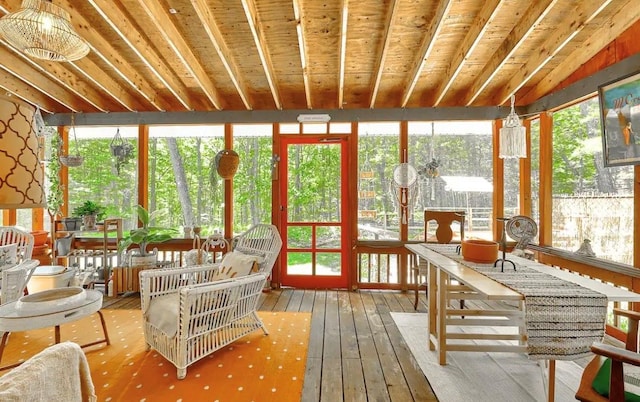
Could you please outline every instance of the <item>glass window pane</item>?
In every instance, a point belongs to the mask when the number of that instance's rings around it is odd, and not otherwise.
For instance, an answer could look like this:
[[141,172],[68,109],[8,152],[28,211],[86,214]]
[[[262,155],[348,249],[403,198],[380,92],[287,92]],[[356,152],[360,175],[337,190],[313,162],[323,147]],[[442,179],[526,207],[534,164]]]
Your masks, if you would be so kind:
[[597,257],[628,264],[633,264],[633,166],[605,167],[603,162],[599,106],[597,97],[553,113],[553,207],[552,211],[553,237],[553,246],[571,251],[577,251],[585,240],[589,240],[591,248]]
[[313,275],[312,266],[311,260],[312,258],[312,254],[308,252],[287,252],[287,264],[286,268],[289,275]]
[[[418,189],[409,222],[409,240],[420,240],[424,239],[424,209],[466,211],[465,230],[465,237],[470,237],[491,239],[493,222],[492,211],[493,178],[492,147],[492,121],[443,121],[441,122],[409,122],[409,161],[418,171]],[[512,209],[517,205],[517,197],[513,197],[505,207]]]
[[400,221],[396,199],[392,193],[391,182],[394,170],[399,163],[399,139],[400,127],[398,122],[392,123],[360,123],[359,128],[358,151],[358,216],[359,240],[382,240],[389,239],[398,240]]
[[237,124],[233,126],[234,142],[234,149],[240,157],[239,169],[233,179],[233,198],[234,202],[233,217],[233,234],[240,234],[255,224],[260,223],[271,223],[273,163],[272,158],[272,125],[258,124],[249,124],[243,125]]
[[214,161],[218,152],[224,149],[224,126],[220,125],[206,126],[154,126],[149,128],[149,212],[157,211],[156,224],[161,226],[177,228],[185,226],[200,226],[202,236],[222,231],[224,226],[224,180],[217,174]]
[[319,226],[316,230],[316,244],[317,248],[328,249],[339,249],[341,246],[341,241],[340,226]]
[[288,226],[287,236],[288,248],[311,248],[312,231],[312,227],[308,226]]
[[[135,207],[138,203],[137,198],[137,139],[138,127],[102,127],[71,127],[69,134],[69,154],[74,156],[78,153],[84,158],[83,163],[77,167],[68,167],[69,179],[68,192],[69,200],[68,211],[70,216],[76,207],[87,201],[91,201],[105,207],[105,217],[123,217],[125,230],[137,226],[137,219],[134,215]],[[111,146],[118,133],[123,143],[127,145],[127,151],[116,156]]]
[[316,275],[337,276],[341,275],[341,253],[317,253],[316,258],[317,258],[316,271]]

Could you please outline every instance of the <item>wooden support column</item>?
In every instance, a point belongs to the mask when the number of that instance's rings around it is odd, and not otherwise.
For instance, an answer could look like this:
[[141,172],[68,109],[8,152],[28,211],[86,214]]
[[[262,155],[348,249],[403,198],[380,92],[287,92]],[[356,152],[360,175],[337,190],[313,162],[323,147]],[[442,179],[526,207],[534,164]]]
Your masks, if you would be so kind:
[[523,124],[526,130],[526,151],[527,157],[519,160],[520,169],[520,174],[519,181],[520,185],[519,194],[520,192],[519,206],[520,214],[531,217],[532,212],[531,197],[531,162],[532,158],[531,149],[531,120],[525,120]]
[[[400,148],[399,146],[400,153],[399,157],[400,163],[409,163],[408,136],[408,121],[403,119],[400,123]],[[405,243],[408,239],[408,225],[411,220],[411,216],[410,215],[412,211],[409,211],[407,204],[409,197],[406,197],[407,202],[402,203],[402,200],[398,200],[401,206],[400,210],[401,214],[399,218],[400,228],[400,240]],[[400,277],[400,284],[403,291],[407,290],[408,266],[408,253],[401,253],[399,256],[399,266],[402,268],[399,273]],[[406,213],[407,222],[405,224],[402,219],[402,213]]]
[[[351,122],[351,135],[347,138],[349,159],[348,176],[348,193],[350,197],[348,201],[349,209],[351,214],[349,222],[351,223],[349,230],[351,234],[351,250],[355,250],[358,237],[358,179],[359,175],[358,156],[358,149],[359,131],[357,122]],[[348,288],[354,291],[358,289],[358,256],[357,252],[350,252],[348,267],[349,271]]]
[[552,246],[552,205],[553,151],[553,117],[551,112],[544,112],[540,114],[540,167],[539,212],[540,216],[539,221],[539,244],[542,246]]
[[146,125],[139,125],[138,128],[138,200],[138,204],[147,209],[149,208],[149,179],[148,175],[149,155],[149,127]]
[[[224,213],[224,234],[225,238],[233,238],[233,179],[224,179],[224,186],[225,191],[224,196],[225,202]],[[224,130],[224,135],[225,149],[233,149],[233,126],[229,123],[225,123]]]
[[492,215],[490,223],[492,229],[493,240],[499,242],[501,238],[503,221],[497,221],[496,218],[504,216],[504,160],[499,157],[500,148],[499,139],[500,127],[501,129],[503,123],[502,119],[496,119],[493,123],[493,131],[492,135],[493,143],[493,190]]
[[[271,167],[272,179],[271,192],[272,196],[271,209],[271,217],[272,223],[277,227],[279,232],[282,233],[282,221],[281,223],[282,213],[280,206],[282,205],[281,201],[279,173],[280,165],[279,159],[280,145],[280,123],[272,123],[272,154]],[[281,279],[281,271],[283,266],[282,261],[279,255],[272,271],[272,275],[271,284],[272,288],[280,288]]]

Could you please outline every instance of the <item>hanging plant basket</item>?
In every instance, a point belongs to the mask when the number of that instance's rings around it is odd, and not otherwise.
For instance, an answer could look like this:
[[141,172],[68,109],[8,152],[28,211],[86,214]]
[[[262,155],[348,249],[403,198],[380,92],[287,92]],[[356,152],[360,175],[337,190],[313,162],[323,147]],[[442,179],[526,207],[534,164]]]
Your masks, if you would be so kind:
[[118,128],[116,134],[110,144],[110,148],[111,154],[115,159],[115,165],[118,175],[120,174],[121,166],[128,163],[129,160],[133,157],[134,145],[129,142],[124,140],[120,134],[119,130]]
[[76,153],[75,155],[60,155],[59,159],[62,164],[68,167],[77,167],[82,165],[84,158],[80,155],[75,130],[75,115],[71,114],[71,130],[73,134],[74,142]]
[[239,155],[235,151],[231,150],[221,150],[215,157],[215,166],[218,173],[222,178],[227,179],[231,179],[236,173],[238,169],[239,163]]

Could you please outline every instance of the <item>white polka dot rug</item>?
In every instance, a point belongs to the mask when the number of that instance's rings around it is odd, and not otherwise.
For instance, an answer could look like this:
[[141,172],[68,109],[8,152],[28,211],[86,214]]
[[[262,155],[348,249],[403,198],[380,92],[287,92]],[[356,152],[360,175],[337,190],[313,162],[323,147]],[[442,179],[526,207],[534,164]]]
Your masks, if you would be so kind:
[[[109,346],[102,344],[84,349],[91,369],[91,375],[99,401],[111,402],[216,401],[272,401],[283,402],[300,400],[305,370],[310,327],[310,313],[278,312],[258,312],[270,333],[266,337],[260,329],[219,350],[188,367],[186,379],[177,380],[175,366],[154,351],[145,349],[140,310],[103,309],[111,342]],[[11,333],[2,358],[2,365],[23,361],[54,343],[54,328]],[[71,341],[84,344],[103,338],[98,314],[61,326],[61,341]]]

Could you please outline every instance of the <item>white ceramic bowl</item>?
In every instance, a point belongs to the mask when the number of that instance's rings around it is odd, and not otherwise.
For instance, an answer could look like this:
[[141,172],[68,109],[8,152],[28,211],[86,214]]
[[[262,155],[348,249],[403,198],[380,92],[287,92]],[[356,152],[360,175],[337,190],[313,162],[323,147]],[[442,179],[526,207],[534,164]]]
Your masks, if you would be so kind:
[[81,305],[86,300],[86,291],[81,287],[67,287],[61,288],[50,289],[23,296],[16,302],[16,311],[31,314],[46,314],[74,308]]

